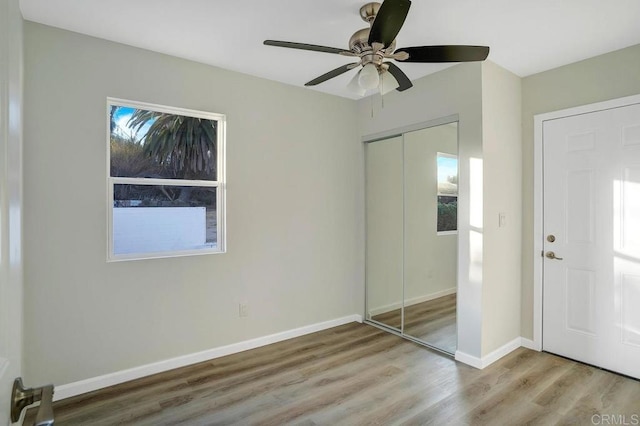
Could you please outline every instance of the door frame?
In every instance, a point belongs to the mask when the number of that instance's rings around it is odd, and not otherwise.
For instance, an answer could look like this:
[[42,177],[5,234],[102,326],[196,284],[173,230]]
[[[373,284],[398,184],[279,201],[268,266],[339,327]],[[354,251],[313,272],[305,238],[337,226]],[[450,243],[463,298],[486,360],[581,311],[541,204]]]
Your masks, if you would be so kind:
[[10,424],[10,406],[12,387],[15,378],[22,375],[23,353],[23,220],[23,168],[22,163],[23,113],[23,22],[18,0],[0,0],[0,151],[3,162],[0,166],[0,425]]
[[543,269],[544,263],[543,250],[544,246],[543,221],[544,207],[543,202],[544,198],[543,183],[544,169],[543,146],[543,126],[545,121],[558,119],[632,105],[640,103],[640,94],[626,97],[579,106],[541,114],[534,115],[534,214],[533,255],[533,349],[541,352],[543,339],[542,331],[543,321]]

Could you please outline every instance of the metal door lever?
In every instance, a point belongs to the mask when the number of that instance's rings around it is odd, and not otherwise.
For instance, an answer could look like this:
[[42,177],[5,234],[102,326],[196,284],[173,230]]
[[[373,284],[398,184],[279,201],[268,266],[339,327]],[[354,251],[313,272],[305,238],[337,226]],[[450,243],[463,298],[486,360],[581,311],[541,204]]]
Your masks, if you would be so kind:
[[557,257],[553,251],[548,251],[545,256],[550,259],[561,260],[563,260],[563,258],[559,257]]
[[54,416],[52,406],[52,402],[54,391],[54,385],[48,385],[36,388],[24,388],[21,378],[16,378],[13,387],[11,403],[11,419],[14,423],[19,421],[21,413],[25,407],[34,403],[40,401],[40,405],[35,420],[35,426],[52,426],[54,423]]

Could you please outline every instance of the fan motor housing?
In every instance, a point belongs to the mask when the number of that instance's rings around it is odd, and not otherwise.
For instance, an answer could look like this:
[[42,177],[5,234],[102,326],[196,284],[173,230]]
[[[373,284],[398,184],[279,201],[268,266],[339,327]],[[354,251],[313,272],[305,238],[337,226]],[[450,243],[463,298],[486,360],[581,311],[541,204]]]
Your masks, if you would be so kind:
[[[369,52],[369,53],[373,51],[372,47],[369,45],[368,41],[370,30],[370,28],[363,28],[363,29],[356,31],[351,37],[349,41],[349,47],[351,51],[359,55]],[[383,55],[387,52],[394,52],[396,43],[395,44],[395,40],[386,48],[379,51]]]
[[349,46],[350,50],[354,52],[359,54],[363,52],[371,49],[368,43],[370,28],[363,28],[363,29],[356,31],[351,37],[349,41]]

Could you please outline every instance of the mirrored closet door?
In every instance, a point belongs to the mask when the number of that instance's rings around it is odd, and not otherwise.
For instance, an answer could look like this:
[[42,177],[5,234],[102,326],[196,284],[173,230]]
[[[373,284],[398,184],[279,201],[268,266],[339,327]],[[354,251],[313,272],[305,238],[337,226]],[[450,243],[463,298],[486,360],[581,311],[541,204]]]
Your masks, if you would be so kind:
[[455,352],[457,343],[456,320],[457,260],[457,123],[453,122],[404,133],[398,136],[367,143],[365,147],[366,181],[366,317],[369,322],[411,339],[451,354]]
[[403,272],[403,168],[402,136],[379,141],[365,146],[366,166],[366,256],[367,318],[380,324],[400,332],[402,328]]

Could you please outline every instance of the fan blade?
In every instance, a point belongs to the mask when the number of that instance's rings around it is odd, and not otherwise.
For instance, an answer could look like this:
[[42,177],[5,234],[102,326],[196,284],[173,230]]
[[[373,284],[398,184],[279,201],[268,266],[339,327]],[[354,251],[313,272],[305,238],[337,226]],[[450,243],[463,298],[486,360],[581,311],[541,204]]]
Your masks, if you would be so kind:
[[347,55],[348,56],[353,56],[353,52],[343,49],[316,45],[299,43],[283,41],[269,40],[265,40],[263,44],[265,45],[272,46],[304,50]]
[[383,44],[385,48],[393,42],[403,25],[411,5],[411,0],[385,0],[381,5],[373,23],[369,35],[368,44],[372,45],[377,42]]
[[489,47],[483,46],[451,45],[445,45],[443,46],[426,46],[402,48],[396,50],[393,55],[404,52],[409,55],[408,59],[402,60],[402,62],[435,63],[454,62],[459,62],[482,61],[486,59],[489,53]]
[[388,65],[388,72],[391,73],[396,80],[398,82],[399,86],[396,90],[401,92],[408,89],[412,87],[413,85],[409,79],[403,71],[394,64],[390,62],[386,62],[385,64]]
[[305,82],[305,86],[314,86],[330,79],[338,76],[354,68],[358,63],[354,64],[350,64],[344,65],[326,73],[306,83]]

